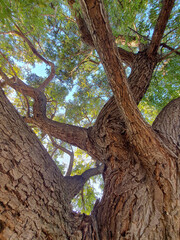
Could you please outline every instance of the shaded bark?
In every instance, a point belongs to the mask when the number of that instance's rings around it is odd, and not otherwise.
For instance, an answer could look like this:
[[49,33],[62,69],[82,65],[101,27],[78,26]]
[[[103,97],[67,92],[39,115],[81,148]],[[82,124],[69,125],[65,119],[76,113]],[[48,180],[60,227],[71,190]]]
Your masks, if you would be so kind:
[[158,115],[153,123],[152,127],[158,134],[170,149],[178,156],[180,153],[180,106],[180,98],[178,98],[173,100],[164,108],[162,110]]
[[1,135],[0,142],[0,239],[63,239],[67,239],[71,234],[72,230],[76,224],[72,221],[72,227],[67,223],[69,220],[70,208],[67,204],[63,177],[59,170],[35,135],[28,127],[13,107],[5,97],[1,89],[0,92],[0,137]]

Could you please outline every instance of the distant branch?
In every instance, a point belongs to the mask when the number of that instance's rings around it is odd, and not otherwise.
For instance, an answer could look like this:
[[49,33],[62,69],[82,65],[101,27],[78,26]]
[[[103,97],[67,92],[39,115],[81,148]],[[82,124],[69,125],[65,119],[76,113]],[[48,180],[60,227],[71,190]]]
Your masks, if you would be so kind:
[[129,27],[128,28],[142,38],[143,38],[143,40],[151,41],[150,40],[148,37],[141,34],[135,30]]
[[73,148],[72,151],[70,151],[64,147],[59,144],[55,143],[57,142],[52,138],[53,137],[49,135],[50,138],[52,143],[55,148],[55,149],[59,149],[64,152],[70,156],[70,160],[67,172],[66,171],[66,176],[70,176],[73,168],[74,156]]
[[76,69],[78,69],[85,61],[86,63],[86,61],[92,54],[92,50],[88,55],[84,57],[82,61],[77,64],[78,65],[74,67],[71,71],[70,75],[74,74],[72,73],[76,71]]
[[179,49],[180,49],[180,46],[178,47],[175,49],[174,49],[170,52],[162,57],[160,60],[161,61],[165,59],[171,55],[172,53],[176,53],[176,54],[180,55],[180,52],[176,51]]
[[16,73],[13,68],[8,58],[0,51],[0,53],[4,59],[8,62],[8,64],[14,75],[15,77],[16,75]]
[[[74,10],[73,5],[75,2],[75,0],[68,0],[69,5],[73,12],[74,11],[75,11],[75,16],[76,22],[79,28],[79,33],[80,31],[82,41],[83,41],[88,45],[94,48],[94,43],[91,35],[85,21],[84,20],[81,15],[79,11],[78,13],[76,10]],[[128,52],[128,51],[121,48],[118,48],[119,52],[119,54],[121,58],[126,64],[131,65],[133,60],[134,60],[134,54],[132,52]],[[123,36],[121,34],[121,37],[119,37],[119,40],[121,43],[123,45],[125,41]],[[133,41],[134,43],[134,39],[132,39]]]
[[[160,58],[159,61],[162,61],[168,57],[173,53],[175,53],[179,55],[180,55],[180,52],[176,51],[179,49],[180,49],[180,46],[175,49],[171,48],[171,51],[165,55]],[[170,47],[167,48],[170,49]]]
[[175,28],[171,30],[166,34],[162,37],[164,38],[172,32],[176,30],[178,27]]
[[175,52],[176,54],[180,55],[180,52],[177,51],[178,48],[175,49],[164,43],[161,43],[160,46],[161,46]]
[[49,75],[46,79],[38,88],[40,91],[44,91],[44,90],[51,80],[54,78],[55,74],[55,68],[54,63],[53,63],[45,58],[37,51],[35,47],[32,43],[24,34],[18,26],[16,24],[16,29],[17,27],[18,31],[15,30],[7,32],[0,32],[0,34],[4,34],[4,35],[6,34],[17,35],[24,39],[24,40],[28,45],[32,51],[35,55],[37,57],[45,63],[51,67],[51,71]]

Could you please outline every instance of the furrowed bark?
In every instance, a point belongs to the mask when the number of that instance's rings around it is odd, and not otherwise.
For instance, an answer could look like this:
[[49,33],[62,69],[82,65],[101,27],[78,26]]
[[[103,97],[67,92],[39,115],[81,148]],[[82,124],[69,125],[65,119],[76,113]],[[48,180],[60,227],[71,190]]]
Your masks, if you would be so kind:
[[170,149],[178,156],[180,153],[180,98],[178,98],[173,100],[164,107],[158,115],[153,123],[152,127],[158,134]]
[[[65,187],[63,177],[56,165],[40,142],[35,135],[19,115],[14,108],[6,98],[1,89],[0,91],[0,165],[0,239],[10,239],[14,240],[19,239],[54,239],[67,239],[72,237],[72,233],[77,226],[78,220],[79,219],[73,220],[71,212],[71,207],[67,203]],[[78,239],[74,233],[73,239]]]
[[47,118],[42,118],[44,119],[27,119],[27,122],[32,123],[33,123],[45,132],[50,135],[56,138],[73,145],[78,147],[85,151],[87,150],[87,146],[88,138],[87,129],[85,128],[80,127],[72,125],[61,123],[51,120]]
[[[70,177],[65,178],[65,184],[63,178],[49,168],[49,163],[41,159],[42,154],[35,139],[31,137],[24,137],[25,127],[22,127],[20,118],[16,118],[15,114],[9,115],[6,121],[1,121],[7,130],[12,130],[9,136],[2,126],[3,142],[0,146],[9,146],[11,153],[5,158],[12,160],[14,165],[11,170],[11,164],[7,161],[1,165],[0,169],[2,173],[3,191],[8,194],[14,185],[19,187],[22,178],[27,175],[28,181],[22,183],[24,187],[17,197],[19,199],[24,197],[24,189],[28,189],[26,207],[22,215],[13,211],[17,209],[12,202],[7,202],[3,199],[6,205],[0,204],[0,208],[3,207],[3,212],[9,210],[11,219],[7,221],[12,240],[21,239],[63,239],[78,240],[82,239],[89,240],[119,240],[132,239],[145,240],[149,239],[158,240],[170,240],[179,239],[180,233],[180,190],[179,185],[180,181],[176,158],[171,155],[158,140],[153,140],[157,137],[149,128],[137,126],[137,119],[129,118],[133,114],[125,109],[125,100],[119,102],[113,98],[103,108],[93,128],[79,130],[82,136],[78,137],[89,136],[85,144],[76,136],[72,136],[68,126],[50,122],[44,116],[44,97],[38,92],[23,85],[17,86],[22,83],[17,79],[16,85],[17,89],[24,89],[25,93],[35,97],[34,118],[45,130],[49,123],[50,130],[55,134],[59,126],[61,134],[75,141],[79,141],[79,145],[86,147],[89,153],[105,163],[102,167],[104,182],[104,192],[101,202],[97,201],[91,215],[87,216],[73,213],[70,214],[68,203],[73,196],[78,192],[84,181],[97,172],[98,169],[90,169],[80,176]],[[146,51],[136,54],[137,59],[133,59],[132,71],[128,80],[129,88],[133,97],[135,106],[139,102],[147,88],[156,62],[148,57]],[[115,57],[110,55],[105,59],[108,66],[110,58],[115,59],[113,63],[119,64],[118,53]],[[133,130],[138,129],[134,134],[132,139],[128,137],[130,125],[135,125]],[[109,38],[109,47],[103,49],[109,54],[115,47]],[[153,126],[163,131],[163,125],[159,127],[161,113]],[[26,161],[23,167],[18,159],[20,153]],[[171,119],[165,117],[163,112],[162,116],[167,126]],[[107,35],[106,28],[102,28],[105,44]],[[0,222],[0,228],[5,226],[6,222],[3,218]],[[88,0],[88,4],[94,4],[101,2]],[[115,70],[119,71],[119,67],[114,68],[111,62],[112,71],[109,75]],[[25,171],[20,179],[17,173],[21,173],[21,169]],[[118,78],[121,86],[126,80]],[[173,123],[169,131],[164,134],[169,134],[173,129]],[[35,192],[29,190],[30,186],[35,187]],[[127,97],[122,90],[120,97]],[[3,108],[8,108],[8,102],[4,103]],[[100,28],[106,18],[99,22]],[[3,153],[7,154],[7,148],[3,148]],[[50,180],[42,183],[41,178]],[[99,17],[95,8],[95,18]],[[33,195],[36,201],[29,199]],[[102,7],[99,14],[104,14]],[[22,148],[15,149],[22,143]],[[179,128],[175,129],[175,137]],[[96,31],[97,38],[101,35]],[[64,126],[68,128],[63,133]],[[12,147],[15,141],[17,147]],[[171,106],[169,111],[174,112]],[[38,232],[36,226],[40,226]],[[142,133],[138,132],[141,127]],[[16,167],[18,160],[20,164]],[[40,198],[44,200],[41,204]],[[110,71],[107,65],[107,72]],[[7,233],[4,227],[3,232]],[[119,94],[115,90],[115,95]],[[35,151],[33,156],[33,146]],[[30,230],[35,229],[35,233]],[[121,89],[124,90],[124,84]],[[20,131],[19,135],[16,129]],[[18,188],[12,191],[18,191]],[[126,99],[129,101],[131,97]]]

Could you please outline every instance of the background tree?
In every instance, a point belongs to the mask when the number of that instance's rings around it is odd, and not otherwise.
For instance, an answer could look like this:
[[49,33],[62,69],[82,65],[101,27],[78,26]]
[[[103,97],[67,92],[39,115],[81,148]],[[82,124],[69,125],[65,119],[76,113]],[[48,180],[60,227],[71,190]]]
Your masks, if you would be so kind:
[[[178,239],[180,235],[179,177],[180,115],[179,81],[179,54],[178,37],[180,29],[178,28],[179,16],[178,1],[166,0],[161,2],[149,1],[101,1],[93,0],[67,1],[27,1],[1,1],[1,11],[2,18],[0,35],[2,39],[0,54],[1,68],[0,66],[1,85],[23,118],[19,115],[1,90],[0,94],[1,128],[1,149],[0,176],[1,180],[0,197],[0,239],[7,239]],[[90,176],[103,175],[104,188],[102,199],[95,202],[95,197]],[[46,75],[42,72],[40,77],[31,68],[41,62],[47,66]],[[66,170],[58,161],[63,152],[69,155],[70,162]],[[71,201],[78,211],[81,204],[84,212],[89,213],[93,204],[94,206],[90,216],[71,211]],[[26,123],[31,126],[49,152],[48,153]],[[80,193],[81,200],[73,198]],[[144,119],[154,124],[150,126]],[[102,182],[97,176],[95,181]],[[59,169],[52,159],[59,164]]]

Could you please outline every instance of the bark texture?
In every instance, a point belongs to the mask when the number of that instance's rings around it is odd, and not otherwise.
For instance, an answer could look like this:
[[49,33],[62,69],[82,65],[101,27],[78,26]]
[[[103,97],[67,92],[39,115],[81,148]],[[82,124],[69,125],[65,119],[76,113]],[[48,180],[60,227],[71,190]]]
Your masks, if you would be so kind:
[[[73,223],[73,219],[70,214],[70,205],[67,205],[66,190],[64,186],[63,176],[35,135],[28,127],[4,95],[1,89],[0,92],[0,157],[0,240],[41,239],[76,239],[75,235],[71,238],[73,230],[76,226],[77,220]],[[70,224],[69,219],[72,221],[72,225]]]

